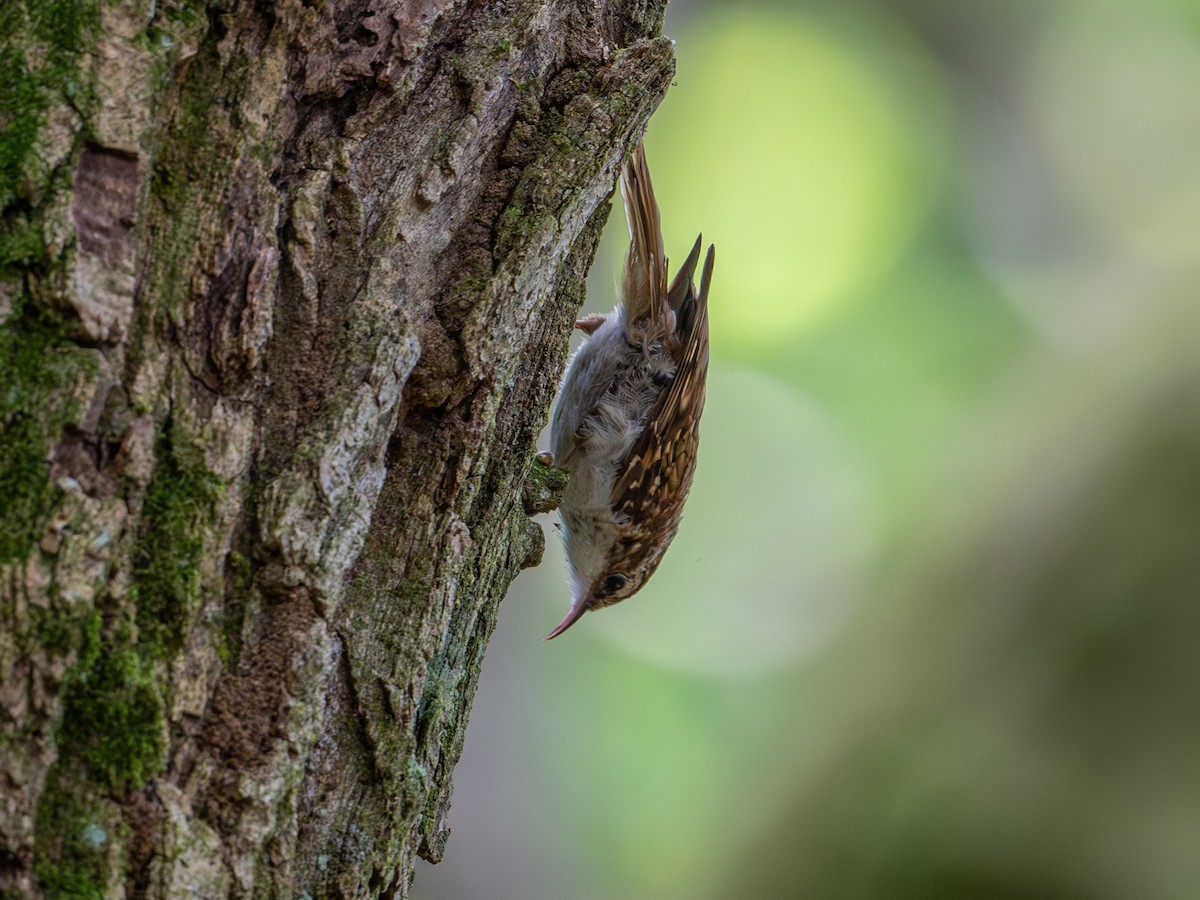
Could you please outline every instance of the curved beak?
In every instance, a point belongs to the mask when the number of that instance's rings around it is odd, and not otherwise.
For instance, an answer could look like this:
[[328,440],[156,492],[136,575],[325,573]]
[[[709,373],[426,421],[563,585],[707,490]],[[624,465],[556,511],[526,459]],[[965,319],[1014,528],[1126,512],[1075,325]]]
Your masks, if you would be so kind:
[[550,640],[560,635],[577,622],[588,609],[587,597],[585,596],[574,601],[570,610],[566,616],[544,640]]

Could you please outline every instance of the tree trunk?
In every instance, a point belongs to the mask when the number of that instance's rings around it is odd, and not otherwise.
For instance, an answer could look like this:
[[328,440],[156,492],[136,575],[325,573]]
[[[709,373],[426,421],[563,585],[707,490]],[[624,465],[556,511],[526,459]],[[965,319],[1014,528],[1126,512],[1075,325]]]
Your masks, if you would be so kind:
[[536,433],[544,422],[620,161],[666,90],[674,69],[669,42],[660,36],[663,1],[288,0],[7,0],[0,12],[0,318],[0,576],[0,896],[405,896],[417,855],[436,861],[443,852],[451,777],[498,604],[519,568],[539,561],[543,538],[521,505]]

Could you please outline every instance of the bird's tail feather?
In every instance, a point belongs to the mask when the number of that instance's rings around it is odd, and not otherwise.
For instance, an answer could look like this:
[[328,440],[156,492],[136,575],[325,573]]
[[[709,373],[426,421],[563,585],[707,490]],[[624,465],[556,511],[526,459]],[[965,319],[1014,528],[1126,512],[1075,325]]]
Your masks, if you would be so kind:
[[643,148],[640,143],[624,166],[620,183],[631,238],[622,285],[622,297],[628,321],[632,323],[650,319],[665,323],[670,311],[667,299],[666,261],[659,213]]

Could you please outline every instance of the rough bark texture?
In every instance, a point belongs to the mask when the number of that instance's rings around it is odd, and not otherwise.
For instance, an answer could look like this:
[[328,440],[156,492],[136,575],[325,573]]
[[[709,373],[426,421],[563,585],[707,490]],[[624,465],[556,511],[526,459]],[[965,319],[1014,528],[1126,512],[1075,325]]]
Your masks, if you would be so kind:
[[674,70],[670,44],[660,36],[663,0],[459,2],[452,0],[14,0],[0,9],[0,415],[0,893],[22,896],[404,896],[416,854],[436,861],[444,848],[449,791],[485,646],[510,579],[540,558],[543,537],[522,510],[522,485],[554,388],[619,163],[664,93]]

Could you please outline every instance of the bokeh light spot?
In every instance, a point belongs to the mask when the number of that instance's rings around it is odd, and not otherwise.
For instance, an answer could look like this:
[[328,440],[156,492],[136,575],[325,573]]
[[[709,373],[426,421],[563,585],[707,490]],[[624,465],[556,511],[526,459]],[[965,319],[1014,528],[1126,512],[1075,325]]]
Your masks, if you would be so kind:
[[799,15],[762,11],[719,14],[677,45],[680,77],[652,122],[647,139],[652,167],[657,152],[673,165],[654,168],[669,253],[683,254],[701,228],[718,249],[718,280],[724,301],[739,311],[725,326],[724,338],[745,348],[795,336],[861,295],[885,275],[909,242],[928,205],[929,189],[940,166],[941,129],[936,115],[938,86],[901,29],[883,29],[869,41],[855,39]]

